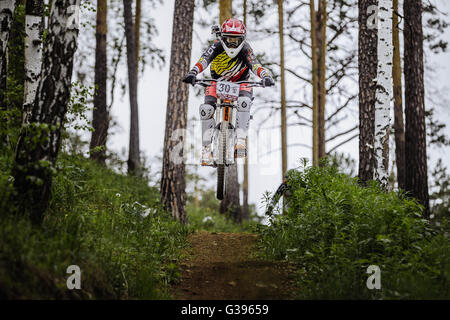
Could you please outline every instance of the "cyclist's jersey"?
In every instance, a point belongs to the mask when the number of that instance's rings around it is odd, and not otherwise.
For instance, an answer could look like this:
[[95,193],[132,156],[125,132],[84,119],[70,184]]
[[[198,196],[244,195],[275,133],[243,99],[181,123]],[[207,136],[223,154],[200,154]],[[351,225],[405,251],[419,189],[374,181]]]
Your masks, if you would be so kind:
[[203,72],[211,63],[211,77],[216,80],[225,80],[234,82],[248,80],[249,76],[249,70],[250,70],[259,77],[262,78],[269,75],[266,69],[264,69],[258,61],[249,44],[245,42],[243,47],[236,57],[230,59],[219,40],[215,40],[213,44],[203,53],[201,57],[192,70],[197,74]]

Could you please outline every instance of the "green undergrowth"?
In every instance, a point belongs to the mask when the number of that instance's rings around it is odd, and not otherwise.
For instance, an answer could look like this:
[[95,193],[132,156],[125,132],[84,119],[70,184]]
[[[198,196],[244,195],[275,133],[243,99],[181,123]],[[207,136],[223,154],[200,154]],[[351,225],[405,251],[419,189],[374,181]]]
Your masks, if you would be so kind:
[[[450,299],[450,244],[448,236],[449,225],[445,217],[436,225],[422,218],[422,207],[415,201],[395,192],[383,192],[375,182],[367,187],[361,187],[356,179],[338,172],[336,168],[328,166],[322,168],[305,166],[300,170],[293,171],[288,182],[290,192],[285,213],[269,216],[270,225],[259,227],[260,238],[259,242],[260,254],[265,258],[291,261],[297,264],[298,297],[302,299]],[[370,276],[367,272],[370,265],[379,266],[381,289],[368,290],[367,281]]]
[[[52,200],[42,226],[32,226],[27,217],[18,217],[8,205],[8,194],[12,192],[12,181],[9,175],[7,160],[0,157],[1,174],[0,179],[0,298],[15,299],[27,298],[96,299],[111,298],[162,299],[169,298],[167,285],[178,277],[177,263],[189,229],[174,221],[160,206],[158,189],[150,186],[145,179],[120,174],[82,157],[62,155],[57,163],[58,174],[53,178]],[[75,264],[81,268],[81,290],[68,290],[66,283],[68,276],[67,267]]]
[[233,233],[248,232],[250,233],[255,231],[259,222],[256,216],[253,216],[249,219],[244,220],[241,224],[235,223],[229,218],[227,216],[209,208],[200,207],[196,208],[192,205],[187,205],[186,210],[189,223],[189,227],[191,231],[198,231],[200,230],[212,232],[224,232]]

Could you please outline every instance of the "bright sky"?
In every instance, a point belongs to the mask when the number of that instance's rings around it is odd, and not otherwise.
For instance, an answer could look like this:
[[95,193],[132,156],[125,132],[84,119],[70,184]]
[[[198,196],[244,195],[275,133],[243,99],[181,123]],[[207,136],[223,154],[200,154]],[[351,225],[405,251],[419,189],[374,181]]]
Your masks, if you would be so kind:
[[[160,157],[163,146],[166,107],[167,99],[171,38],[172,33],[173,1],[164,1],[164,4],[148,13],[154,18],[160,34],[154,40],[156,45],[165,51],[167,63],[163,70],[147,68],[144,76],[140,79],[138,92],[140,124],[140,136],[141,150],[150,160],[152,172],[159,171],[161,164],[155,157]],[[273,192],[279,185],[281,178],[281,152],[275,152],[265,157],[260,156],[270,149],[278,149],[280,137],[278,129],[266,130],[256,137],[255,131],[257,122],[267,115],[258,112],[258,117],[250,125],[250,145],[249,150],[251,163],[250,168],[249,201],[260,206],[260,201],[265,191]],[[129,111],[128,96],[121,99],[117,99],[112,111],[114,117],[118,120],[121,130],[108,143],[108,147],[118,152],[128,148],[129,134]],[[449,83],[450,52],[433,57],[432,65],[436,66],[436,80],[443,85]],[[202,53],[202,44],[211,37],[209,28],[202,29],[196,25],[194,31],[191,67]],[[188,128],[193,128],[193,132],[188,135],[188,140],[194,144],[197,155],[195,159],[189,157],[188,164],[195,164],[199,163],[198,154],[201,148],[200,139],[200,121],[191,121]],[[288,138],[290,143],[298,143],[311,144],[310,129],[294,127],[289,129]],[[273,53],[278,50],[278,44],[276,40],[251,42],[252,34],[248,33],[248,37],[256,53],[261,53],[267,50]],[[296,167],[300,157],[311,158],[311,151],[301,147],[291,147],[289,151],[289,168]],[[198,107],[202,102],[202,98],[195,96],[196,91],[191,86],[188,110],[189,114],[187,118],[198,117]],[[446,163],[450,163],[450,150],[438,150],[434,148],[429,151],[431,166],[440,157],[446,159]],[[351,154],[353,158],[358,159],[358,141],[356,140],[344,146],[338,151]],[[193,166],[189,166],[190,170],[196,170],[207,177],[211,186],[215,185],[215,177],[210,176],[214,169]],[[438,110],[441,121],[448,123],[449,115],[448,110]],[[278,117],[273,117],[267,121],[266,126],[278,126],[280,121]],[[450,12],[450,1],[441,0],[442,8],[445,12]],[[268,94],[278,98],[279,93],[277,88],[267,88]],[[450,42],[450,30],[446,30],[445,39]],[[256,110],[258,102],[256,99],[251,113]],[[211,15],[217,16],[217,10],[212,8]],[[295,89],[287,91],[295,95]],[[450,134],[450,128],[447,128],[447,134]],[[198,17],[197,9],[194,19]],[[239,179],[242,179],[241,168]]]

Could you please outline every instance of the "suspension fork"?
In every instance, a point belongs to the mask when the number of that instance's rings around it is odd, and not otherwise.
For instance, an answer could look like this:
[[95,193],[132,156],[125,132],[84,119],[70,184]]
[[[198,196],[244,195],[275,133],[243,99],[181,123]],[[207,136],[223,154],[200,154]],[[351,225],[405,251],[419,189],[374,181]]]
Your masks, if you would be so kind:
[[[234,127],[236,119],[236,111],[232,104],[232,102],[227,100],[222,101],[218,99],[218,106],[216,110],[216,130],[220,130],[222,125],[226,125],[226,130],[228,134],[229,130],[234,130]],[[230,160],[231,156],[226,154],[230,152],[234,152],[234,146],[229,145],[232,140],[234,143],[234,135],[227,134],[228,138],[223,141],[226,141],[226,146],[221,146],[226,148],[222,149],[226,155],[225,158]],[[219,150],[218,154],[220,159],[221,152]],[[230,141],[229,139],[233,139]]]
[[222,123],[227,123],[229,128],[234,128],[234,126],[236,115],[235,108],[233,108],[231,102],[226,100],[222,102],[222,101],[219,100],[217,109],[216,110],[216,126]]

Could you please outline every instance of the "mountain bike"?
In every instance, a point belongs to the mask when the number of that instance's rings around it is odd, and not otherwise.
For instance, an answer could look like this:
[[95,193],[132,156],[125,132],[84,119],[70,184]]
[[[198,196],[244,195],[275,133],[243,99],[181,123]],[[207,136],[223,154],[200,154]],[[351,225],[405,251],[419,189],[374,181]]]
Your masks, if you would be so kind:
[[235,164],[235,159],[234,148],[236,141],[236,134],[235,130],[236,122],[236,114],[237,102],[239,95],[241,84],[247,84],[247,88],[252,87],[264,87],[263,82],[242,81],[234,82],[206,79],[197,79],[194,84],[206,87],[210,86],[214,81],[216,84],[217,106],[215,112],[215,117],[216,124],[213,135],[212,144],[213,166],[217,168],[217,188],[216,197],[221,201],[226,193],[226,167]]

